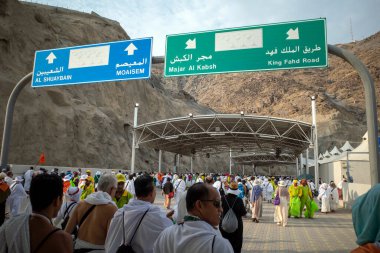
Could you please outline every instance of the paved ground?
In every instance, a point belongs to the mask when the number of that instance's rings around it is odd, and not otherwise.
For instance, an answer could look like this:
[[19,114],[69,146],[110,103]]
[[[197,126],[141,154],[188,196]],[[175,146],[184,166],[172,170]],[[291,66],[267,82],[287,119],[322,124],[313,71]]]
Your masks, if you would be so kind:
[[[304,252],[302,253],[320,252],[329,253],[348,252],[357,247],[355,242],[356,238],[352,225],[351,212],[347,210],[340,209],[335,213],[324,214],[317,212],[313,219],[289,219],[287,227],[281,227],[276,225],[273,221],[274,205],[263,202],[263,216],[259,223],[253,223],[250,218],[243,219],[244,225],[244,235],[242,252],[277,252],[281,253],[290,252]],[[164,200],[158,189],[157,193],[156,204],[162,207]]]
[[351,212],[346,210],[341,209],[334,213],[324,214],[317,212],[313,219],[289,219],[287,227],[281,227],[276,225],[273,221],[274,206],[272,204],[264,203],[263,210],[263,216],[259,223],[254,223],[249,219],[244,220],[244,235],[243,252],[348,252],[357,247],[355,243],[356,237],[352,225]]

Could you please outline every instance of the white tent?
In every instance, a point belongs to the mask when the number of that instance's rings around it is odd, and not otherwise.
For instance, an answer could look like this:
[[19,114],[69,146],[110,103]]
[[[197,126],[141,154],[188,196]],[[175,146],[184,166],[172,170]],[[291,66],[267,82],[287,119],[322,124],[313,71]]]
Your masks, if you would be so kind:
[[368,145],[368,133],[367,133],[363,136],[361,144],[357,147],[353,148],[347,140],[340,150],[343,150],[343,152],[337,155],[331,155],[335,153],[335,146],[334,148],[329,154],[329,156],[326,156],[328,152],[326,149],[326,151],[323,155],[323,159],[318,163],[322,164],[326,163],[340,160],[343,161],[348,159],[351,160],[356,160],[367,161],[369,160]]
[[344,152],[347,151],[351,151],[355,149],[350,145],[350,144],[347,140],[345,143],[340,149],[341,150]]
[[335,155],[340,155],[341,153],[335,145],[334,147],[330,152],[330,153],[332,156]]
[[318,158],[319,160],[323,160],[324,157],[323,157],[322,153],[320,153]]
[[329,158],[331,156],[329,152],[328,153],[327,149],[323,155],[325,158]]

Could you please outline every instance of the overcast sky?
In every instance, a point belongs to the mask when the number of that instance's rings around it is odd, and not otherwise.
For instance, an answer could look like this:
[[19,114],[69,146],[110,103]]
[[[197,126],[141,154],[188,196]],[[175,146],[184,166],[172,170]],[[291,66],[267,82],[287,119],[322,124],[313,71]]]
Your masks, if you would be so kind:
[[28,1],[41,3],[89,12],[93,11],[105,17],[118,21],[131,38],[153,37],[153,55],[164,55],[166,35],[245,26],[310,19],[325,17],[327,21],[327,39],[329,44],[346,43],[352,41],[351,36],[350,19],[352,20],[353,40],[360,40],[380,31],[380,0],[238,0],[232,1],[218,0],[99,0],[28,0]]

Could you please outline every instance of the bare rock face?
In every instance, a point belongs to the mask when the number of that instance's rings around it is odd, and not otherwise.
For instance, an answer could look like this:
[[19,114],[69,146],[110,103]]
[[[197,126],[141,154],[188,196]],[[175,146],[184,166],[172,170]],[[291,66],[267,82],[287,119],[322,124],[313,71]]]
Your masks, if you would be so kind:
[[[190,112],[194,114],[225,113],[237,113],[242,110],[247,114],[253,114],[287,118],[311,122],[311,102],[309,96],[317,95],[318,126],[320,151],[343,143],[347,139],[355,145],[366,131],[366,123],[363,86],[357,74],[350,65],[333,56],[329,56],[329,68],[225,74],[171,78],[162,78],[163,65],[155,65],[151,79],[125,82],[116,82],[33,89],[29,86],[24,88],[17,101],[14,117],[9,159],[9,163],[22,164],[36,164],[40,153],[45,152],[47,165],[112,168],[116,169],[129,168],[130,160],[134,103],[140,103],[138,124],[147,122],[186,115]],[[4,116],[7,100],[16,83],[24,76],[32,71],[35,50],[39,50],[130,39],[117,22],[101,17],[95,13],[88,14],[56,7],[20,2],[16,0],[0,0],[0,126],[4,125]],[[380,81],[380,34],[376,34],[364,40],[341,46],[354,52],[367,66],[376,84],[376,91],[378,96]],[[157,169],[158,152],[141,147],[137,152],[136,165],[141,170]],[[208,169],[227,171],[227,161],[217,157],[208,160]],[[172,169],[174,154],[165,154],[163,158],[164,169]],[[198,170],[205,170],[205,160],[198,159],[195,165]],[[188,167],[189,159],[183,157],[182,162]]]
[[[207,114],[213,111],[184,97],[174,98],[160,87],[154,77],[150,80],[143,80],[123,82],[116,82],[32,89],[29,84],[21,93],[17,101],[14,117],[9,158],[9,163],[22,164],[36,164],[40,153],[45,152],[47,165],[113,168],[117,169],[128,168],[130,163],[131,145],[134,106],[136,102],[140,103],[139,123],[186,115],[190,112],[197,114]],[[23,76],[32,71],[33,67],[34,51],[39,50],[130,39],[117,22],[103,18],[94,13],[89,14],[58,8],[8,0],[0,2],[6,7],[5,12],[11,15],[0,15],[0,40],[0,109],[0,125],[3,126],[5,109],[8,98],[15,85]],[[158,157],[156,151],[142,148],[137,151],[136,166],[141,169],[152,169]],[[164,158],[164,167],[173,168],[172,154],[166,154]]]

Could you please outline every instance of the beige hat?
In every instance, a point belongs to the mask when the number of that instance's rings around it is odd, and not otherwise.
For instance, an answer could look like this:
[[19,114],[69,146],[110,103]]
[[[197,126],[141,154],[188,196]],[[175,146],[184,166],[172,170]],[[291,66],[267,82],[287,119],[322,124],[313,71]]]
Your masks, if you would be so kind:
[[238,183],[234,181],[232,181],[229,186],[229,191],[228,189],[227,194],[232,193],[230,194],[238,195],[240,194],[240,190],[238,190]]
[[6,176],[7,175],[3,172],[1,172],[0,175],[0,180],[4,179]]
[[253,182],[253,186],[260,185],[261,183],[259,179],[257,179]]
[[285,187],[286,185],[284,181],[282,180],[278,182],[278,186]]

